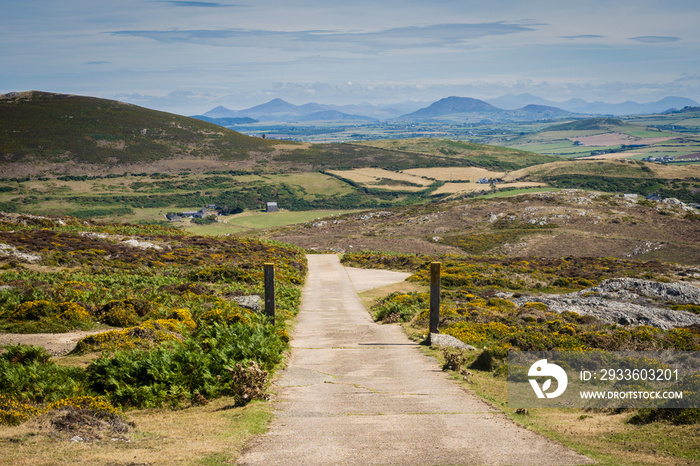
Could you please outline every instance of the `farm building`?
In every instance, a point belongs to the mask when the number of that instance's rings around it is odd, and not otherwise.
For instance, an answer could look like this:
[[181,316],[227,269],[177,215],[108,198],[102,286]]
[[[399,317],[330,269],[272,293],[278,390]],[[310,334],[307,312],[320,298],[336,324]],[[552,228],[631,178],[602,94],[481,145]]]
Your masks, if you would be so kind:
[[267,202],[266,207],[266,212],[278,212],[279,210],[279,208],[277,202]]

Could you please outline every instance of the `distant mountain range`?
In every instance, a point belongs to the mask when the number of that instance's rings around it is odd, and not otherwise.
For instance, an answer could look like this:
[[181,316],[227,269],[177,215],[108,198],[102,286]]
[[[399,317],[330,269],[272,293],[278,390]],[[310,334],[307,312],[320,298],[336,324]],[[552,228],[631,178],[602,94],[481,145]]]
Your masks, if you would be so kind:
[[640,103],[629,101],[621,103],[589,102],[579,99],[571,99],[564,102],[556,102],[528,94],[504,96],[486,101],[467,97],[447,97],[428,105],[420,102],[406,102],[385,106],[376,106],[368,104],[338,106],[313,103],[295,105],[278,98],[257,106],[242,110],[236,111],[219,106],[196,118],[226,126],[252,123],[258,121],[291,123],[295,122],[334,121],[369,123],[382,121],[411,122],[451,122],[530,121],[563,118],[575,116],[656,114],[675,109],[700,106],[695,100],[681,97],[667,97],[656,102]]
[[295,105],[278,98],[263,104],[239,111],[232,110],[219,106],[203,114],[193,117],[202,119],[245,118],[250,118],[260,121],[269,121],[290,122],[339,120],[365,122],[377,122],[381,120],[391,119],[413,111],[425,105],[425,103],[406,102],[385,106],[375,106],[368,104],[338,106],[309,103],[302,105]]
[[654,102],[640,103],[629,101],[621,103],[590,102],[580,99],[571,99],[564,102],[555,102],[526,93],[515,95],[509,95],[487,100],[491,105],[506,109],[516,109],[530,104],[550,106],[575,113],[595,115],[612,115],[616,116],[661,113],[671,109],[679,110],[685,107],[693,107],[699,105],[695,100],[681,97],[667,97]]

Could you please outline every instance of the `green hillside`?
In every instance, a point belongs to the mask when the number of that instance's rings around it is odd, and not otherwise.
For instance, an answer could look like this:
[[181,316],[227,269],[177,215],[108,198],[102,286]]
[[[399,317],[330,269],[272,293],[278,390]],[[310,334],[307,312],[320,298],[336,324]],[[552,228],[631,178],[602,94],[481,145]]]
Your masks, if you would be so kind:
[[368,141],[360,144],[391,150],[405,151],[434,156],[446,157],[459,160],[461,166],[470,166],[504,170],[515,170],[535,165],[557,161],[557,157],[514,149],[483,144],[434,138],[416,138],[408,139]]
[[[203,171],[196,159],[228,163],[227,169],[270,172],[306,171],[324,169],[340,169],[374,166],[396,169],[412,167],[450,166],[458,164],[454,159],[442,156],[434,156],[347,144],[329,144],[313,145],[294,142],[251,137],[223,127],[196,119],[148,109],[115,101],[89,97],[31,91],[0,96],[0,164],[5,165],[4,173],[27,174],[26,165],[12,172],[9,167],[13,164],[33,164],[46,172],[53,170],[66,174],[87,174],[83,168],[66,165],[41,167],[41,164],[97,164],[123,168],[124,165],[149,164],[171,160],[179,160],[178,165],[159,167],[160,171],[178,173],[183,170]],[[114,173],[129,171],[122,169]]]
[[616,129],[624,124],[621,119],[609,118],[589,118],[591,119],[580,120],[554,125],[547,128],[547,131],[568,131],[573,130],[577,131],[598,130],[611,130]]
[[615,154],[612,158],[627,158],[639,160],[648,157],[685,157],[700,150],[700,140],[696,137],[681,134],[668,124],[656,125],[665,120],[623,119],[601,117],[573,121],[550,126],[535,132],[522,134],[501,143],[507,147],[562,157],[574,158]]
[[203,121],[143,108],[125,103],[97,98],[30,91],[13,96],[0,98],[0,163],[37,161],[123,164],[123,163],[146,162],[179,155],[204,156],[239,160],[247,158],[250,151],[270,151],[272,142],[261,139],[248,137]]

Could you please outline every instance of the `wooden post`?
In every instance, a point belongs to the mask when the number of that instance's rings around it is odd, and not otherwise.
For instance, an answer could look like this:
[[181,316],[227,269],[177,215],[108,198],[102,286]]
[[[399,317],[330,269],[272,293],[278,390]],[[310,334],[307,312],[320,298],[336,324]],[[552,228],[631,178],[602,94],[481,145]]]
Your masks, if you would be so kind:
[[431,284],[430,289],[430,306],[429,329],[429,333],[438,333],[438,327],[440,315],[440,301],[441,283],[440,262],[432,262],[430,265]]
[[273,325],[275,325],[275,277],[274,264],[270,263],[264,263],[264,276],[265,298],[265,314],[270,317]]

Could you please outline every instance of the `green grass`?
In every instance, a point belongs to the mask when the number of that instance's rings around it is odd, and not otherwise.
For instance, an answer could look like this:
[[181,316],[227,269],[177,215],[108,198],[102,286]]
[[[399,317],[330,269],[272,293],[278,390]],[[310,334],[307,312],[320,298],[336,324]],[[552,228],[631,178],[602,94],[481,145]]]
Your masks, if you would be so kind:
[[336,178],[317,172],[308,172],[304,173],[282,174],[265,176],[266,179],[275,183],[286,183],[290,185],[303,187],[308,196],[311,198],[321,197],[331,195],[342,195],[354,192],[351,186],[342,182]]
[[[318,172],[303,172],[299,173],[262,175],[218,174],[185,174],[165,177],[123,175],[108,179],[77,180],[65,181],[54,177],[0,183],[0,211],[20,212],[41,215],[67,215],[82,218],[97,218],[108,221],[133,222],[164,222],[166,213],[198,210],[207,204],[254,210],[263,208],[267,201],[277,201],[281,208],[298,211],[383,207],[402,201],[403,197],[394,194],[367,192],[335,177]],[[213,234],[221,234],[222,228],[216,225],[212,230],[205,230]],[[250,226],[243,223],[242,228],[258,228],[257,224]],[[309,216],[303,216],[301,221],[306,221]],[[409,202],[417,202],[421,199],[413,199]],[[290,223],[298,223],[293,218]]]
[[534,165],[555,161],[553,157],[515,148],[507,148],[470,142],[428,138],[419,138],[415,139],[387,140],[368,141],[360,144],[374,147],[418,153],[460,160],[464,165],[496,169],[514,170]]
[[7,130],[0,134],[3,162],[28,161],[63,162],[71,160],[76,162],[101,164],[110,159],[121,163],[146,162],[169,158],[177,154],[217,156],[228,160],[242,160],[248,158],[248,150],[268,151],[273,142],[246,136],[203,121],[108,100],[77,96],[31,92],[16,100],[0,100],[0,126]]

